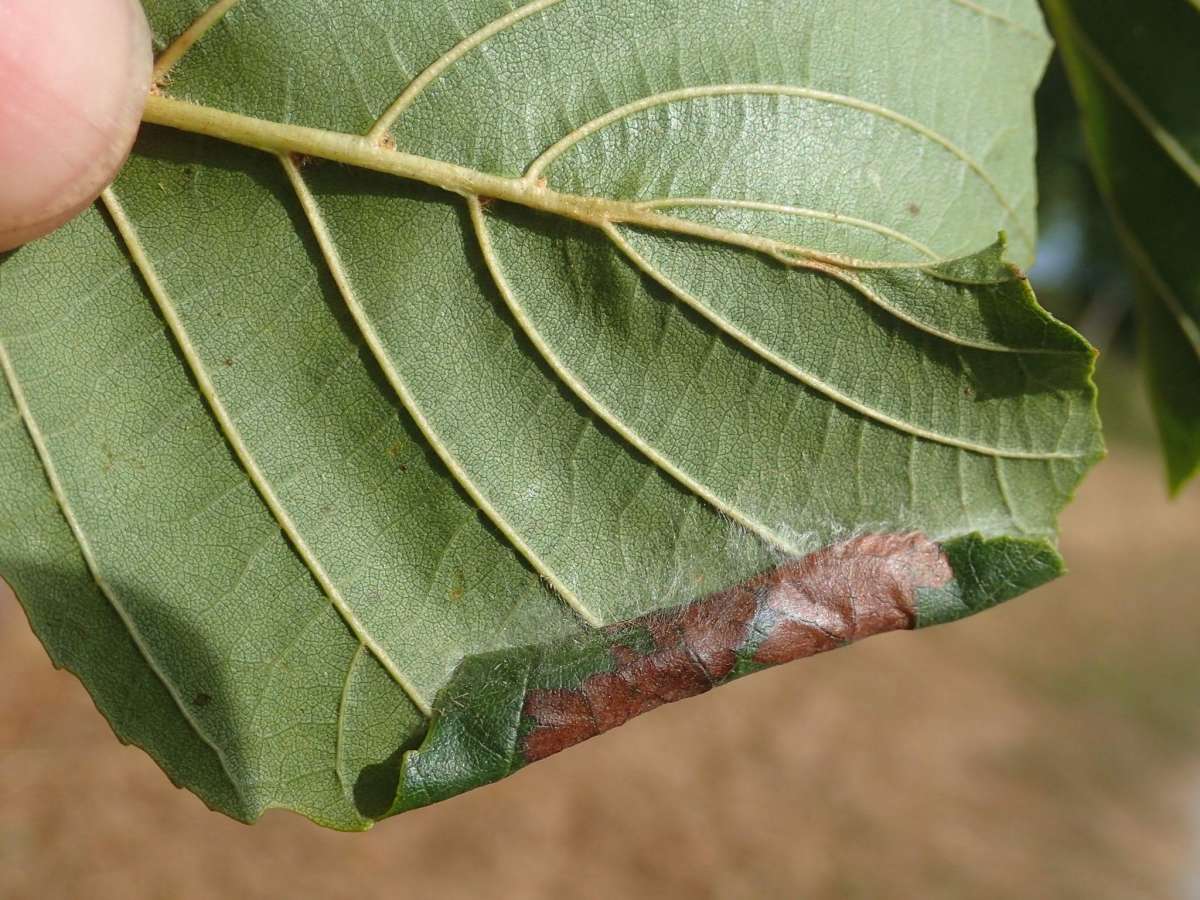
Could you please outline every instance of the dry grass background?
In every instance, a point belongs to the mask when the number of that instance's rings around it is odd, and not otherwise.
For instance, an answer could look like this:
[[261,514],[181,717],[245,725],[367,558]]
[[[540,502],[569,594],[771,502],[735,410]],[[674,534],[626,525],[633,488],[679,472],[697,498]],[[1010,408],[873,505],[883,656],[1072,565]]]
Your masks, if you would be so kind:
[[1200,846],[1200,678],[1200,489],[1167,505],[1157,464],[1140,449],[1120,447],[1091,477],[1064,521],[1063,546],[1074,575],[993,612],[948,628],[876,638],[853,648],[771,671],[650,715],[488,788],[384,823],[365,836],[327,833],[288,813],[272,812],[251,829],[208,812],[191,795],[175,790],[142,752],[118,745],[74,677],[52,670],[9,595],[0,596],[0,897],[174,898],[229,897],[721,897],[1126,898],[1188,896]]

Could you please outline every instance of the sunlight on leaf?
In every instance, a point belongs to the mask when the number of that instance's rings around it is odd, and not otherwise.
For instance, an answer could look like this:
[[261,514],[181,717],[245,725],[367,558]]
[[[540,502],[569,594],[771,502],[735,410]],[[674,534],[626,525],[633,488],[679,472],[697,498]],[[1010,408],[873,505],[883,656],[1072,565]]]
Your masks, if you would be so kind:
[[1032,262],[1035,236],[1031,97],[1050,49],[1036,4],[930,0],[886,18],[866,0],[654,0],[419,3],[365,0],[304,4],[154,0],[147,7],[162,53],[142,135],[129,164],[95,208],[52,237],[0,262],[0,503],[0,564],[54,660],[79,674],[116,730],[213,807],[248,822],[275,805],[343,830],[474,787],[667,701],[880,631],[953,621],[1057,576],[1056,517],[1101,451],[1087,343],[1038,307],[1019,268]]

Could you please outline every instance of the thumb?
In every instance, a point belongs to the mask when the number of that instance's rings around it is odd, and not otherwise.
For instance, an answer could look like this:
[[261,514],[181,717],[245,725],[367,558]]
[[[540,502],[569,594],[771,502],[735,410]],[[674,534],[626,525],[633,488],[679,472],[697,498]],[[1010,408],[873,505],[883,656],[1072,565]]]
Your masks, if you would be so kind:
[[0,0],[0,252],[48,233],[84,209],[113,178],[132,146],[151,79],[152,57],[150,32],[138,0]]

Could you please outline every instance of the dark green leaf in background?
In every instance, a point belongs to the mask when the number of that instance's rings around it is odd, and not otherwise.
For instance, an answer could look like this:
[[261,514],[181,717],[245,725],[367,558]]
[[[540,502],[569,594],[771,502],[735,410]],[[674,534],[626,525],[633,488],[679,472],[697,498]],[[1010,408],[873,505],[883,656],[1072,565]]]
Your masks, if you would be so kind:
[[[1031,262],[1035,238],[1031,97],[1050,49],[1035,3],[928,0],[896,8],[864,0],[540,0],[515,8],[500,0],[157,2],[148,3],[164,76],[131,162],[93,211],[0,262],[0,564],[55,661],[78,673],[116,729],[212,806],[246,821],[277,805],[346,830],[502,776],[530,760],[531,698],[545,711],[696,643],[663,649],[664,628],[697,625],[687,604],[799,556],[799,594],[847,603],[847,619],[799,622],[814,652],[881,629],[854,611],[874,591],[909,611],[888,628],[947,622],[1038,585],[1060,572],[1054,520],[1100,449],[1088,346],[1038,307],[1015,263]],[[720,595],[758,604],[721,646],[717,683],[765,664],[771,596],[737,588]],[[627,684],[641,710],[689,691],[648,695],[663,669]],[[900,564],[908,551],[937,557],[920,578]],[[713,639],[730,621],[708,620],[699,633]]]
[[1143,365],[1161,437],[1171,489],[1177,492],[1200,468],[1200,104],[1200,6],[1193,0],[1151,0],[1133,5],[1115,0],[1047,0],[1047,7],[1080,105],[1095,173],[1141,281],[1138,309]]

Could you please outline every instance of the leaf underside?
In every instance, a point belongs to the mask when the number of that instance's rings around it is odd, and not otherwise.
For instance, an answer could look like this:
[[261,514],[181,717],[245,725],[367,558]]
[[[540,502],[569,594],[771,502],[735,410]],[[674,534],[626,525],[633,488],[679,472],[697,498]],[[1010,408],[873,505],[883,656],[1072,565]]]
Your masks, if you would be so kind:
[[[1035,2],[927,0],[896,16],[865,0],[654,0],[412,3],[393,0],[216,3],[157,0],[146,8],[165,59],[179,57],[146,114],[179,127],[146,126],[126,169],[93,211],[0,262],[0,565],[53,659],[80,676],[121,738],[140,746],[209,805],[247,822],[275,805],[343,830],[480,785],[640,712],[757,669],[885,630],[951,621],[1057,576],[1055,518],[1100,450],[1089,347],[1039,308],[1014,262],[1030,263],[1034,243],[1031,98],[1049,48]],[[462,188],[482,173],[506,200]]]
[[1156,0],[1138,5],[1136,27],[1130,28],[1128,5],[1110,0],[1050,0],[1048,7],[1082,113],[1094,170],[1139,278],[1138,317],[1143,368],[1159,430],[1171,491],[1179,491],[1200,469],[1200,256],[1195,252],[1200,226],[1200,105],[1196,101],[1196,86],[1200,81],[1200,6],[1192,0]]

